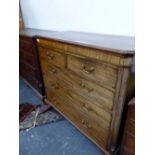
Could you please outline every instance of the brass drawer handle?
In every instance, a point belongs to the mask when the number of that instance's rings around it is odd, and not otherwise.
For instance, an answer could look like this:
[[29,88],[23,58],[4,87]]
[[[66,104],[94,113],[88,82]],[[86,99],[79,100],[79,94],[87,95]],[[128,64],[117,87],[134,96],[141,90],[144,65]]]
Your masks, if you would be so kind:
[[87,65],[89,64],[82,64],[81,67],[82,65],[82,69],[85,73],[90,74],[94,72],[95,70],[96,69],[92,66]]
[[58,105],[59,105],[59,102],[55,99],[54,98],[53,103],[54,103]]
[[46,55],[49,56],[50,54],[50,52],[48,51],[46,51]]
[[83,121],[81,121],[84,126],[84,127],[89,128],[93,127],[87,122],[83,119],[81,120]]
[[82,118],[82,124],[85,124],[85,122]]
[[37,38],[37,40],[36,38],[37,42],[40,42],[40,39]]
[[54,54],[50,54],[49,57],[50,59],[54,59],[55,57],[55,55]]
[[53,74],[56,74],[57,72],[57,70],[53,68],[49,68],[49,72]]
[[46,56],[47,54],[48,58],[53,59],[55,58],[55,55],[49,51],[46,51]]
[[59,87],[57,83],[53,83],[52,85],[51,83],[51,87],[54,89],[58,89]]
[[80,86],[83,88],[85,88],[88,92],[92,92],[94,89],[93,88],[89,88],[84,84],[81,82]]
[[93,111],[93,109],[89,107],[86,109],[90,112],[91,111]]

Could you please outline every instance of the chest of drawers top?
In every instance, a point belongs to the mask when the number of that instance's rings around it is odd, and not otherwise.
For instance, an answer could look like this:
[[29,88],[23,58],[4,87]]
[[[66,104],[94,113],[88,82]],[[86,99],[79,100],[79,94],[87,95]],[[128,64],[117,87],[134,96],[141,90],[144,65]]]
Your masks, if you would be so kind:
[[106,51],[111,52],[118,54],[127,55],[134,55],[135,51],[135,41],[134,37],[126,36],[110,35],[102,34],[88,33],[84,32],[68,31],[48,31],[46,30],[32,29],[27,28],[21,31],[20,30],[20,35],[25,36],[36,37],[36,38],[52,40],[63,42],[76,45],[79,45],[92,48]]

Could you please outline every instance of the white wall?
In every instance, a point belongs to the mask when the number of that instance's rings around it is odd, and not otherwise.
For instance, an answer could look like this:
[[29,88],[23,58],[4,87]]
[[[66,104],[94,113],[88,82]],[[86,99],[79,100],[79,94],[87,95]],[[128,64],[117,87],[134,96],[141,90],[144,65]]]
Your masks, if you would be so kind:
[[20,0],[24,21],[25,27],[29,28],[33,28],[49,30],[71,30],[91,32],[107,34],[112,34],[127,35],[134,36],[134,0]]

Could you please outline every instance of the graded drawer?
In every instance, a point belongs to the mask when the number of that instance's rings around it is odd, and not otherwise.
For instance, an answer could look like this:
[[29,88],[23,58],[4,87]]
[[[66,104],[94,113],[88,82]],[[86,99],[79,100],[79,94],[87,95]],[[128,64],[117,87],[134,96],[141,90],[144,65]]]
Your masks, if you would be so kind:
[[78,92],[74,91],[74,89],[73,89],[69,86],[68,86],[69,84],[63,80],[63,77],[58,78],[60,77],[51,76],[48,74],[47,73],[45,77],[44,75],[44,79],[45,87],[48,88],[52,89],[56,91],[61,91],[56,88],[60,87],[63,90],[67,90],[68,93],[69,91],[70,96],[68,96],[66,93],[66,97],[69,97],[74,98],[74,100],[78,101],[80,105],[81,108],[85,111],[90,113],[96,117],[97,115],[97,118],[102,119],[109,123],[111,120],[111,115],[110,111],[106,111],[106,109],[100,106],[97,105],[99,104],[94,104],[94,101],[93,101],[89,99],[89,100],[83,96],[79,95]]
[[72,98],[72,94],[70,97],[70,93],[73,94],[63,89],[63,87],[57,84],[56,85],[52,84],[52,88],[46,87],[46,90],[47,98],[52,104],[55,107],[77,126],[88,136],[91,138],[98,144],[103,148],[106,147],[107,140],[108,134],[108,130],[109,124],[107,123],[103,120],[102,121],[92,115],[92,113],[88,112],[87,113],[79,103],[80,102],[73,99],[75,98]]
[[110,88],[111,88],[113,91],[116,86],[117,76],[117,68],[113,68],[101,63],[94,62],[85,58],[79,58],[72,56],[68,56],[67,63],[68,70],[69,69],[76,73],[76,74],[80,75],[80,76],[93,81],[97,83],[102,85],[103,86]]
[[59,81],[63,81],[64,84],[66,84],[66,88],[67,87],[78,94],[80,96],[89,101],[86,102],[92,102],[100,108],[105,108],[103,109],[111,110],[113,106],[114,92],[98,85],[97,84],[81,78],[78,76],[73,74],[69,71],[67,69],[63,69],[53,66],[49,66],[48,64],[44,64],[44,72],[42,73],[47,74],[44,76],[49,76],[50,78],[54,77],[61,80]]
[[53,64],[60,67],[65,67],[66,62],[66,58],[65,55],[59,52],[55,52],[54,50],[45,48],[39,47],[39,52],[40,58],[42,63],[44,63],[44,62],[49,64]]

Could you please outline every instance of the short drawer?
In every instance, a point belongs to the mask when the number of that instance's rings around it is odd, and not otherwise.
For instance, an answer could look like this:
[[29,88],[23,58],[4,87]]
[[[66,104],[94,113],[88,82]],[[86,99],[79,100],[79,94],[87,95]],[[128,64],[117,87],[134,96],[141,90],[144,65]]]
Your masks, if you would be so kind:
[[117,75],[117,69],[115,68],[113,68],[101,63],[91,61],[86,58],[80,58],[72,56],[68,56],[67,63],[67,67],[74,72],[82,77],[86,78],[87,79],[91,80],[101,85],[106,87],[110,87],[112,90],[116,87]]
[[[107,147],[106,146],[108,134],[108,124],[106,127],[105,123],[96,121],[96,119],[89,113],[85,113],[87,112],[83,111],[81,106],[77,105],[78,102],[74,100],[70,97],[66,96],[66,94],[64,94],[49,88],[46,88],[47,99],[62,113],[70,120],[84,133],[92,139],[103,148]],[[55,89],[59,89],[58,87]],[[59,90],[62,91],[62,89]]]
[[107,51],[94,49],[92,48],[76,45],[65,43],[59,41],[51,40],[40,38],[39,39],[38,37],[37,42],[40,47],[51,48],[61,51],[65,53],[76,54],[86,57],[96,59],[98,62],[98,60],[106,62],[111,64],[118,65],[120,64],[120,60],[121,60],[120,56],[119,56],[112,54],[107,53]]
[[53,51],[55,50],[45,48],[39,47],[39,52],[40,58],[43,64],[45,62],[49,64],[55,65],[61,67],[65,67],[66,62],[66,58],[65,55],[59,52]]

